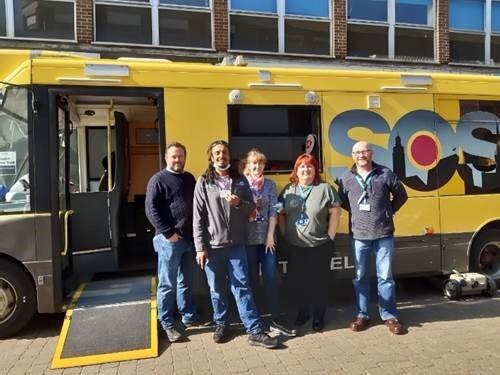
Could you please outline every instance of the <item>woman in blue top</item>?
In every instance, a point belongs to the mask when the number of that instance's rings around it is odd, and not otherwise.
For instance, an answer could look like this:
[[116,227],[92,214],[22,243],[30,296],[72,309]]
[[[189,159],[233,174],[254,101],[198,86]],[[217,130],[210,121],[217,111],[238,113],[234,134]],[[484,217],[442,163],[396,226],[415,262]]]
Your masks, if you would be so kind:
[[266,163],[266,156],[256,149],[251,149],[244,161],[244,174],[248,180],[256,207],[249,217],[247,248],[247,253],[249,268],[249,279],[252,290],[256,293],[259,282],[259,275],[261,270],[264,280],[266,297],[269,309],[273,319],[270,326],[270,331],[289,336],[295,336],[295,331],[284,326],[278,319],[280,312],[279,296],[276,275],[275,233],[278,212],[276,186],[272,180],[265,178],[263,173]]

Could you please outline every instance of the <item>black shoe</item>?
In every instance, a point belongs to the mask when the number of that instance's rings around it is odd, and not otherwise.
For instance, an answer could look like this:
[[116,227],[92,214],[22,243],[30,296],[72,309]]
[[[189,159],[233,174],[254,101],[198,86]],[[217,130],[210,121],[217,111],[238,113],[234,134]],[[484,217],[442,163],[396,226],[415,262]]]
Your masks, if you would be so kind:
[[215,343],[220,343],[224,342],[227,338],[227,326],[223,325],[217,325],[215,331],[213,335],[213,339]]
[[295,323],[296,326],[301,326],[305,324],[309,319],[310,317],[309,312],[302,310],[298,312],[298,314]]
[[273,349],[277,347],[279,344],[278,339],[274,337],[271,337],[265,333],[261,333],[252,335],[248,335],[248,343],[253,346],[261,346],[269,349]]
[[324,328],[324,311],[315,311],[313,314],[313,318],[312,327],[313,331],[318,332],[323,330]]
[[287,327],[282,324],[278,323],[277,321],[273,320],[270,325],[270,331],[274,333],[278,333],[285,336],[292,337],[296,336],[296,330]]
[[169,342],[173,343],[178,341],[181,339],[182,335],[179,331],[172,327],[170,328],[165,328],[164,330],[169,341]]
[[317,319],[313,319],[312,326],[312,330],[316,332],[319,332],[323,330],[324,328],[324,319],[322,318],[315,318]]
[[187,328],[199,326],[201,325],[201,323],[197,317],[196,319],[187,321],[182,321],[182,324]]

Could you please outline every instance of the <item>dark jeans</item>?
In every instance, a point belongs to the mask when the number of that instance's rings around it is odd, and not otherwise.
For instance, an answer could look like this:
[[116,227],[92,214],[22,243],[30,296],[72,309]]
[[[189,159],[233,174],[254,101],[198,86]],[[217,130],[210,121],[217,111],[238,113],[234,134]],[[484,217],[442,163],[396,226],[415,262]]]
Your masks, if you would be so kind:
[[329,241],[317,247],[300,247],[289,245],[289,265],[292,278],[295,285],[296,305],[298,311],[304,312],[308,312],[312,311],[315,316],[324,314],[328,301],[328,297],[330,274],[330,262],[333,249],[333,242]]
[[268,309],[272,315],[273,319],[277,319],[280,313],[280,297],[277,283],[276,260],[276,254],[265,250],[265,245],[248,245],[246,246],[249,269],[249,277],[250,285],[255,295],[259,287],[260,273],[262,274],[264,282],[264,289],[266,297],[267,307],[266,309],[257,309],[261,312]]
[[222,326],[227,325],[228,305],[227,292],[225,288],[226,275],[229,278],[230,288],[236,303],[240,318],[248,334],[258,334],[262,332],[262,326],[255,305],[253,297],[248,281],[248,265],[245,247],[242,245],[209,250],[208,261],[205,266],[205,272],[210,290],[211,299],[213,308],[213,320],[217,325]]

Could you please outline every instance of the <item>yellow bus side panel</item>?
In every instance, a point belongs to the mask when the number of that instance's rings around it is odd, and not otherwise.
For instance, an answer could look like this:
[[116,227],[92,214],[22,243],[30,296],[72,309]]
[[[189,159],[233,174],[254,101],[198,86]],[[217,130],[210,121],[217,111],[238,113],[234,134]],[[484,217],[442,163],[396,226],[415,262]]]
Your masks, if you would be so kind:
[[440,212],[443,219],[441,224],[443,233],[472,233],[477,231],[489,222],[500,220],[500,200],[498,194],[492,194],[490,195],[474,195],[452,196],[441,197],[440,202]]

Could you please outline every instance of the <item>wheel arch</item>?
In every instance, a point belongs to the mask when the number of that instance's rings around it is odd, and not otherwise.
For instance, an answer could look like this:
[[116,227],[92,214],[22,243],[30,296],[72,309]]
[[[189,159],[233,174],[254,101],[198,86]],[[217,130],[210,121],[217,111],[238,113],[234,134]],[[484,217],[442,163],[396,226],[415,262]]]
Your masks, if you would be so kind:
[[35,277],[28,267],[25,266],[22,262],[15,258],[7,254],[0,252],[0,262],[3,261],[9,262],[23,270],[29,277],[32,283],[34,289],[36,293],[37,291],[35,280]]
[[467,250],[467,257],[470,259],[472,249],[478,236],[488,230],[493,229],[500,229],[500,218],[493,218],[483,223],[473,234],[469,242]]

